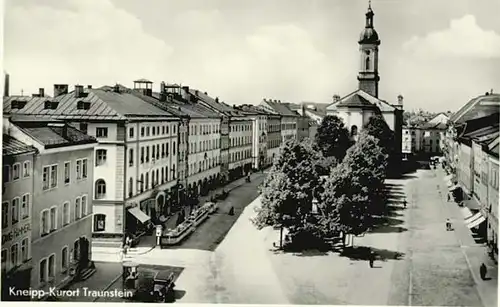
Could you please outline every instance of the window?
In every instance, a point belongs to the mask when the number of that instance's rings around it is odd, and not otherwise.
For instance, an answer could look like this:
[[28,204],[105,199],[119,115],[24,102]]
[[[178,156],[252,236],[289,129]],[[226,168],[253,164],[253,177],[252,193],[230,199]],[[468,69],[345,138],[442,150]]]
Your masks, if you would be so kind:
[[172,145],[172,154],[175,155],[176,153],[176,145],[175,140]]
[[105,217],[107,217],[103,214],[95,214],[94,217],[94,231],[104,231],[105,229]]
[[23,220],[29,217],[30,194],[26,194],[22,196],[21,212],[21,216]]
[[56,208],[55,206],[50,208],[50,231],[53,231],[57,229],[57,206]]
[[47,166],[43,167],[42,184],[43,190],[48,190],[49,188],[53,188],[57,186],[57,165],[53,165],[51,166]]
[[146,127],[146,136],[150,136],[150,127]]
[[75,220],[76,220],[80,219],[81,215],[80,217],[81,211],[81,198],[79,197],[78,196],[75,200]]
[[128,193],[129,197],[132,197],[133,195],[133,179],[132,177],[130,178],[129,179]]
[[166,134],[169,134],[169,126],[166,126]]
[[148,162],[149,162],[149,146],[146,146],[146,152],[145,161]]
[[167,142],[165,145],[166,156],[168,157],[169,153],[169,145]]
[[19,197],[17,197],[12,200],[11,209],[11,217],[12,225],[13,225],[19,221]]
[[132,126],[129,130],[129,138],[133,138],[134,136],[134,129]]
[[144,147],[141,147],[141,159],[140,157],[141,161],[141,164],[144,163],[145,159],[144,154]]
[[133,148],[130,148],[129,151],[129,166],[133,166],[134,162],[134,152]]
[[104,180],[102,179],[98,179],[100,180],[97,180],[95,185],[96,185],[95,189],[96,193],[96,199],[101,199],[105,197],[106,195],[106,184]]
[[31,174],[31,161],[25,161],[23,164],[23,177],[26,178],[30,176]]
[[11,179],[11,169],[9,165],[4,165],[3,168],[3,181],[5,182],[9,182]]
[[21,260],[23,263],[27,261],[29,258],[29,245],[28,238],[24,238],[21,242]]
[[55,254],[53,254],[49,256],[48,263],[48,276],[49,280],[53,279],[55,276]]
[[107,154],[107,150],[103,149],[100,149],[96,150],[96,166],[102,165],[106,162]]
[[80,159],[76,161],[76,165],[77,179],[81,180],[82,179],[86,179],[87,177],[87,159]]
[[155,154],[155,150],[156,148],[153,144],[152,149],[152,160],[154,160],[156,155]]
[[39,268],[39,282],[42,284],[46,282],[47,280],[47,259],[45,258],[40,261]]
[[14,180],[18,180],[20,177],[20,163],[15,163],[14,165],[13,163],[12,174],[12,179]]
[[145,128],[143,127],[141,127],[141,137],[144,137],[145,133]]
[[165,132],[165,126],[162,126],[162,133],[164,136]]
[[108,136],[108,128],[104,127],[97,127],[96,130],[96,137],[101,138],[107,138]]
[[66,246],[64,247],[63,248],[61,254],[61,267],[63,271],[66,271],[68,268],[69,258],[68,247]]
[[11,252],[10,256],[11,262],[12,267],[16,267],[18,264],[18,244],[13,244],[11,247]]
[[140,181],[140,192],[141,194],[144,190],[144,174],[141,174]]
[[156,127],[153,126],[152,129],[152,136],[155,136],[156,134]]
[[160,157],[160,146],[158,143],[156,146],[156,159],[158,160]]
[[65,184],[69,184],[70,182],[70,176],[71,162],[65,162],[64,165],[64,182]]
[[8,221],[9,203],[8,201],[4,201],[3,203],[2,201],[2,229],[8,227]]
[[82,213],[81,215],[82,217],[87,215],[87,195],[83,195],[81,198],[81,213]]
[[41,227],[40,228],[41,234],[42,236],[47,234],[48,232],[49,234],[49,211],[47,210],[43,210],[41,213],[40,219],[41,219],[40,223]]
[[70,222],[70,203],[68,202],[64,202],[63,205],[63,226],[68,225]]
[[146,173],[145,176],[145,190],[148,190],[149,186],[149,173]]

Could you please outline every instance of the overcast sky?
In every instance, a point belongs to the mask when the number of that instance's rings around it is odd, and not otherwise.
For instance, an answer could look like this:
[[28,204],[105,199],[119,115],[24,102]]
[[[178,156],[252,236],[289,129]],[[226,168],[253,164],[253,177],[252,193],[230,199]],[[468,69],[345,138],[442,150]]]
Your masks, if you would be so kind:
[[[230,104],[257,103],[264,97],[297,102],[305,101],[330,102],[333,94],[344,96],[357,89],[358,55],[358,37],[364,26],[368,0],[69,0],[7,0],[5,5],[4,68],[10,75],[11,94],[35,93],[40,86],[46,88],[46,93],[52,95],[54,83],[102,85],[118,82],[131,87],[134,79],[145,78],[155,81],[154,88],[159,89],[159,82],[180,83],[205,91]],[[382,42],[380,48],[380,98],[395,104],[398,93],[404,96],[405,110],[420,108],[431,111],[457,110],[472,97],[490,90],[500,91],[500,0],[373,0],[374,24]]]

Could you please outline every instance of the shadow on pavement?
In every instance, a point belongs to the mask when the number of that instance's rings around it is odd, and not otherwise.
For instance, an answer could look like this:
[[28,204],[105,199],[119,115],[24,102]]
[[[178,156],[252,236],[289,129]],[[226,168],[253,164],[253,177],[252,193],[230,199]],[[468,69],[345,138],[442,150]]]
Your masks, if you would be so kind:
[[347,257],[352,260],[368,261],[370,257],[370,252],[374,252],[376,256],[375,260],[383,261],[392,260],[401,260],[405,254],[400,252],[383,249],[379,249],[370,247],[362,246],[355,246],[353,247],[347,247],[339,253],[340,256]]

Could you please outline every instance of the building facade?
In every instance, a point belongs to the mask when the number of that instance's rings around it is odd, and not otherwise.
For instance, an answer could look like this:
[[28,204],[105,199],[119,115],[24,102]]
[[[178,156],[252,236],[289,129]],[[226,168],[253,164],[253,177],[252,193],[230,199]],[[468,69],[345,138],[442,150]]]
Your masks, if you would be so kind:
[[407,159],[411,156],[412,152],[412,137],[411,130],[407,127],[403,127],[402,134],[402,151],[403,159]]
[[[335,115],[342,119],[346,127],[348,128],[353,139],[356,139],[357,135],[375,114],[381,114],[386,122],[389,128],[393,131],[396,144],[402,144],[403,108],[403,96],[399,95],[397,98],[397,104],[391,104],[379,98],[379,81],[380,79],[378,70],[379,58],[378,48],[380,44],[379,37],[373,26],[373,21],[374,13],[369,5],[366,15],[366,24],[358,40],[360,57],[360,65],[358,73],[358,89],[350,94],[341,98],[335,94],[333,103],[328,106],[326,110],[328,115]],[[400,161],[401,147],[398,146],[392,158],[396,161]]]
[[32,254],[34,272],[30,278],[31,288],[47,290],[51,287],[62,288],[77,276],[84,275],[86,270],[91,270],[92,208],[94,148],[98,143],[95,139],[64,123],[49,123],[33,121],[19,121],[12,118],[8,128],[8,134],[24,143],[37,148],[37,153],[33,161],[33,175],[35,179],[33,187],[33,202],[31,219],[32,229]]
[[267,116],[267,150],[266,165],[272,165],[276,157],[279,155],[282,142],[281,123],[281,116],[271,111]]
[[[32,258],[32,211],[34,179],[33,165],[36,149],[4,133],[2,142],[3,156],[3,169],[2,210],[2,295],[2,300],[16,300],[20,299],[10,295],[9,288],[24,289],[29,289],[33,265]],[[4,117],[4,122],[9,120]]]

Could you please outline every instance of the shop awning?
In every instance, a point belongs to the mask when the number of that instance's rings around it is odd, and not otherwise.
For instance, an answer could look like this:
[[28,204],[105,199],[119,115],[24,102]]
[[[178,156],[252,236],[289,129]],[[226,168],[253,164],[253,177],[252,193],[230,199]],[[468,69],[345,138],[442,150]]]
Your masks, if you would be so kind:
[[480,204],[476,199],[472,198],[463,201],[463,205],[472,210],[480,210],[481,206]]
[[143,224],[150,220],[150,217],[142,211],[138,208],[140,207],[134,207],[127,210]]
[[465,220],[467,220],[473,216],[473,214],[469,208],[465,207],[461,208],[462,215],[463,215]]
[[478,226],[486,220],[486,218],[480,213],[478,213],[466,221],[467,223],[467,227],[470,228],[474,228]]

